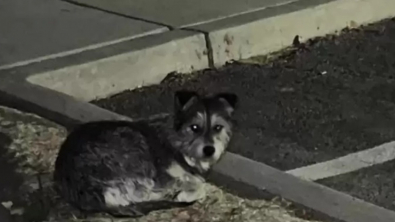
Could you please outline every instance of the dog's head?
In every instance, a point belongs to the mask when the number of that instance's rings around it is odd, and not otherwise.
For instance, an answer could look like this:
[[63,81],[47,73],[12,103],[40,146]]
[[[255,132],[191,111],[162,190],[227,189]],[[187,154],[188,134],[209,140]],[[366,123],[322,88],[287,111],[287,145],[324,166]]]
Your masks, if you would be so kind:
[[232,136],[232,118],[238,99],[235,94],[227,93],[221,93],[210,96],[202,97],[195,92],[189,91],[178,91],[175,95],[175,118],[174,126],[177,133],[178,146],[186,161],[191,167],[195,167],[202,171],[206,171],[216,162],[217,162],[225,151]]

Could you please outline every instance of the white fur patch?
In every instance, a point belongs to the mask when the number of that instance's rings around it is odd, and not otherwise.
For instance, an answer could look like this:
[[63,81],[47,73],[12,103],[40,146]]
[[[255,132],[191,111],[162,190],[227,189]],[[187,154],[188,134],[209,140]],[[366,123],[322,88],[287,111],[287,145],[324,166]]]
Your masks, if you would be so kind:
[[219,136],[214,138],[214,146],[216,150],[213,156],[213,158],[216,162],[219,159],[224,152],[225,150],[225,145],[223,139],[221,139],[221,134],[226,134],[225,132],[221,132]]
[[184,157],[185,160],[189,166],[194,167],[196,166],[196,161],[193,159],[189,157],[185,156]]
[[200,167],[204,170],[208,170],[210,167],[210,163],[208,162],[200,162]]
[[205,120],[206,116],[206,113],[204,113],[198,112],[197,115],[199,119],[204,120]]
[[181,166],[176,162],[173,162],[170,166],[166,171],[168,174],[174,178],[175,178],[182,182],[195,183],[200,183],[204,182],[204,179],[199,176],[192,175],[192,174],[188,172]]
[[193,202],[197,200],[203,199],[206,195],[206,193],[204,189],[204,185],[202,184],[199,188],[194,191],[190,192],[184,191],[178,194],[176,200],[176,201],[181,202]]
[[213,115],[211,118],[211,121],[213,125],[214,126],[218,124],[223,126],[223,129],[219,132],[218,136],[217,134],[213,139],[214,140],[214,144],[213,144],[216,151],[215,152],[213,156],[213,159],[216,161],[220,158],[225,151],[226,146],[227,146],[230,139],[230,137],[228,133],[227,132],[231,127],[227,121],[222,118],[222,117],[217,115]]
[[196,200],[200,198],[205,195],[204,191],[200,190],[203,189],[205,180],[202,177],[193,175],[192,174],[188,172],[177,163],[173,162],[167,170],[168,174],[174,178],[178,181],[181,182],[180,187],[177,189],[181,189],[181,191],[178,195],[176,199],[176,201],[183,202],[191,202]]
[[129,205],[130,201],[126,199],[124,195],[123,196],[118,188],[108,188],[104,193],[104,197],[106,205],[110,207],[125,206]]
[[179,164],[175,162],[174,161],[166,171],[168,174],[174,178],[176,178],[182,180],[184,180],[183,179],[187,173],[184,168],[179,165]]
[[120,181],[113,181],[109,183],[110,185],[103,194],[105,201],[106,205],[112,207],[122,206],[126,206],[132,203],[145,202],[147,201],[160,200],[163,198],[163,194],[158,192],[154,192],[153,188],[155,184],[152,179],[127,179]]

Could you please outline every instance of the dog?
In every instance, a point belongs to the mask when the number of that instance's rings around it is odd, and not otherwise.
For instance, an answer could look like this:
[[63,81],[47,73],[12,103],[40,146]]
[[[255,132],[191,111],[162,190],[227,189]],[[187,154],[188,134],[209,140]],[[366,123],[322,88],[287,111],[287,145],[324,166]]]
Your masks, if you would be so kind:
[[176,91],[174,98],[174,113],[162,119],[156,120],[122,121],[100,121],[81,124],[70,133],[60,148],[55,164],[54,178],[55,188],[61,196],[73,206],[84,212],[104,212],[117,217],[139,217],[147,214],[151,211],[189,205],[205,197],[204,187],[206,175],[214,164],[219,161],[226,150],[231,139],[234,125],[233,117],[238,98],[234,93],[221,93],[203,96],[193,91]]

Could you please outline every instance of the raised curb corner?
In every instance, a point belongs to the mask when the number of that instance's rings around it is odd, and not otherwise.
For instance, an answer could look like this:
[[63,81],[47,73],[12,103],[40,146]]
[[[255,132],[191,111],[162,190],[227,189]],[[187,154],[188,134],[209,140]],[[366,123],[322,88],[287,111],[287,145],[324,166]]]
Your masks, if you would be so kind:
[[[55,69],[43,72],[33,73],[26,78],[28,82],[48,88],[75,97],[82,101],[88,101],[109,96],[122,91],[160,82],[168,73],[172,72],[189,73],[193,71],[203,69],[209,67],[205,38],[203,34],[182,30],[177,30],[148,36],[91,51],[87,51],[78,55],[74,55],[72,61],[62,66],[54,67]],[[58,61],[46,61],[46,63],[58,63]],[[85,62],[79,62],[88,58],[90,61]]]
[[213,56],[214,66],[220,66],[229,61],[249,58],[253,56],[271,53],[291,45],[295,36],[299,36],[301,42],[305,41],[311,38],[334,33],[346,27],[353,27],[381,20],[387,18],[395,16],[395,1],[389,0],[301,0],[275,7],[267,8],[262,10],[214,22],[192,27],[189,27],[196,30],[200,30],[209,34]]

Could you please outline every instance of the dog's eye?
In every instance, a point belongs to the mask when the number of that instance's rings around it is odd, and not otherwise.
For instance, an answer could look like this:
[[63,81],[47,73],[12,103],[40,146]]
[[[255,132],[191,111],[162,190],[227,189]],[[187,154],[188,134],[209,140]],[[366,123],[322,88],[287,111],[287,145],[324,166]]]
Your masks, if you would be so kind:
[[198,125],[194,124],[190,126],[190,129],[194,132],[198,132],[200,128]]
[[220,132],[223,128],[223,126],[221,125],[216,125],[215,124],[214,129],[216,132]]

